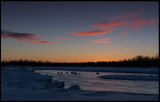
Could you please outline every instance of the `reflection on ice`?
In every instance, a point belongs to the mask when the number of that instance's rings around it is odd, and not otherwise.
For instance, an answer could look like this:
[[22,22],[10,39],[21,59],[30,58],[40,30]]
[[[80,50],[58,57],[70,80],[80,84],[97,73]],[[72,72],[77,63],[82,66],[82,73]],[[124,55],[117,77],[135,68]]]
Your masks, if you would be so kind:
[[[111,75],[131,75],[132,77],[134,76],[142,75],[149,76],[153,74],[146,74],[128,73],[122,73],[102,72],[98,72],[101,74],[96,74],[96,72],[90,72],[80,71],[76,71],[77,74],[76,75],[75,74],[74,75],[75,71],[71,71],[55,70],[36,70],[37,73],[40,73],[44,75],[45,73],[48,75],[52,75],[54,80],[64,81],[65,83],[65,88],[68,88],[73,85],[79,85],[82,89],[86,90],[103,91],[113,91],[130,92],[139,93],[139,92],[143,93],[158,94],[158,81],[152,81],[150,78],[150,81],[136,80],[112,80],[114,79],[107,80],[100,78],[100,76]],[[57,72],[61,72],[66,73],[68,72],[70,74],[57,74]],[[158,74],[154,74],[152,75],[156,75]],[[82,73],[80,74],[77,73]],[[140,77],[142,76],[138,76]]]

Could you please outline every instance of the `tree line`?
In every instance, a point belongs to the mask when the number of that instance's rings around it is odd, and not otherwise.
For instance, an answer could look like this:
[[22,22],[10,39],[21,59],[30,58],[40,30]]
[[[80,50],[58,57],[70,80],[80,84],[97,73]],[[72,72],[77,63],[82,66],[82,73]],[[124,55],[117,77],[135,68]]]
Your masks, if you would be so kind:
[[20,65],[25,66],[23,65],[30,66],[46,66],[61,67],[59,66],[64,67],[158,67],[159,65],[159,57],[157,53],[156,55],[152,57],[140,55],[137,56],[129,59],[126,59],[118,61],[112,61],[106,62],[108,61],[98,62],[88,62],[72,63],[60,63],[44,61],[40,61],[26,60],[13,60],[5,61],[1,61],[1,66],[10,65]]

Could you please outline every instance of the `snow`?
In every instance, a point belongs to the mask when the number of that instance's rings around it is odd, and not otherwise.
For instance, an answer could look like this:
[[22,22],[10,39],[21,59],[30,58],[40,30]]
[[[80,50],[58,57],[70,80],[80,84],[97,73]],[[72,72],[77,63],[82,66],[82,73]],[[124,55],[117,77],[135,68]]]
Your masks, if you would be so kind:
[[117,101],[115,100],[122,101],[131,100],[136,101],[134,100],[153,101],[158,100],[158,95],[152,94],[135,94],[119,92],[114,92],[92,91],[88,91],[81,89],[79,85],[74,85],[70,87],[67,89],[64,88],[65,82],[61,81],[56,81],[52,80],[52,76],[42,75],[34,72],[34,70],[26,70],[23,68],[1,68],[1,100],[4,101]]
[[137,80],[150,81],[158,81],[159,79],[159,75],[105,75],[103,76],[99,76],[100,78],[105,79],[109,79],[122,80]]
[[53,91],[39,90],[30,90],[26,89],[10,88],[5,88],[3,89],[2,90],[1,100],[4,101],[126,101],[130,100],[135,101],[153,101],[151,100],[155,101],[157,100],[158,102],[158,96],[154,95],[135,95],[124,93],[117,93],[117,94],[110,92],[104,92],[100,93],[96,92],[82,91],[57,91],[54,89],[51,90]]

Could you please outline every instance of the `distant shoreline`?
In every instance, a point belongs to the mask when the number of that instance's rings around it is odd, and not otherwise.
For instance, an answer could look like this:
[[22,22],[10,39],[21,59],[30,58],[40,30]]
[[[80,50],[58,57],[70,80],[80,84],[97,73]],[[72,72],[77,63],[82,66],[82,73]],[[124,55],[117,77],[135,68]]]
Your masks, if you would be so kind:
[[39,62],[13,62],[15,63],[9,62],[1,62],[1,66],[11,65],[16,66],[41,66],[56,67],[132,67],[130,68],[135,67],[159,67],[159,62],[153,62],[155,63],[151,62],[149,63],[137,62],[93,62],[77,63],[47,63],[43,62],[45,63]]
[[159,67],[159,56],[157,55],[153,57],[139,55],[133,58],[125,60],[127,59],[125,59],[121,61],[117,61],[103,62],[88,62],[72,63],[58,63],[54,62],[56,63],[50,62],[37,61],[27,60],[15,60],[5,61],[1,61],[1,66],[10,65],[28,66],[44,66],[61,67]]

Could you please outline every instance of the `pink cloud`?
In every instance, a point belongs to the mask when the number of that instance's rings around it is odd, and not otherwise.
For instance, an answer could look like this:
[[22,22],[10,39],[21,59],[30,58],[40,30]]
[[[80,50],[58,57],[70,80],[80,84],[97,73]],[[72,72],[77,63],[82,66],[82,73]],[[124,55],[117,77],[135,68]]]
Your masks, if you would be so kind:
[[[131,28],[136,31],[142,30],[144,28],[148,25],[151,25],[149,26],[154,27],[155,23],[159,22],[158,21],[158,19],[149,19],[141,18],[137,18],[135,17],[143,12],[142,8],[141,10],[139,10],[135,12],[130,12],[122,15],[114,16],[116,18],[125,18],[122,20],[123,19],[119,20],[120,19],[116,20],[112,20],[111,22],[107,22],[103,21],[104,22],[99,22],[95,23],[90,26],[92,28],[100,28],[105,30],[88,31],[78,32],[72,33],[68,33],[70,34],[82,36],[97,35],[101,35],[110,33],[117,29],[122,28]],[[128,33],[126,32],[122,32],[121,36],[122,35],[128,35]]]
[[125,25],[129,23],[125,21],[115,20],[111,22],[102,22],[96,23],[91,25],[91,28],[96,28],[109,29],[114,29],[118,27],[116,26]]
[[121,15],[113,16],[116,18],[121,18],[125,19],[129,18],[133,18],[138,15],[142,13],[144,10],[140,9],[142,10],[139,10],[135,12],[131,12]]
[[148,22],[149,22],[151,27],[154,27],[155,23],[159,22],[158,21],[158,19],[149,19]]
[[134,18],[130,21],[125,21],[115,20],[111,22],[102,22],[96,23],[91,25],[91,28],[96,28],[107,29],[114,30],[112,29],[123,28],[137,28],[134,30],[141,30],[148,24],[152,27],[154,27],[155,23],[159,22],[158,21],[157,19],[152,19],[138,18]]
[[143,30],[141,29],[146,28],[144,27],[148,24],[151,24],[149,25],[153,27],[154,26],[157,21],[158,23],[158,20],[156,19],[152,19],[138,18],[134,18],[132,22],[131,22],[127,25],[126,25],[122,27],[129,28],[137,28],[134,30]]
[[11,37],[5,36],[1,36],[1,39],[5,38],[9,38]]
[[121,33],[121,35],[125,35],[124,36],[129,34],[125,31]]
[[92,23],[91,28],[96,28],[109,29],[114,29],[113,25],[109,24],[111,23],[105,22],[100,22],[98,23],[93,24]]
[[58,42],[50,42],[42,40],[36,39],[38,40],[34,39],[36,40],[29,40],[26,42],[34,43],[47,44],[61,44]]
[[24,42],[36,43],[47,44],[59,44],[59,42],[50,42],[42,40],[41,40],[35,37],[39,37],[38,36],[37,34],[23,33],[17,33],[5,31],[1,31],[1,39],[8,38],[10,38],[18,40]]
[[90,41],[90,42],[97,43],[111,43],[111,41],[108,41],[112,38],[104,38],[102,39],[98,39]]
[[57,40],[69,40],[73,38],[71,38],[57,38]]
[[159,22],[158,21],[157,19],[152,19],[138,18],[134,18],[130,21],[125,21],[115,20],[111,22],[102,22],[96,23],[91,25],[91,28],[95,28],[110,29],[111,30],[119,28],[137,28],[134,30],[141,30],[148,24],[152,27],[154,27],[155,23]]
[[140,9],[142,10],[135,11],[137,12],[127,13],[122,15],[114,16],[114,17],[118,18],[122,18],[127,19],[125,18],[129,18],[132,20],[129,22],[125,24],[127,25],[121,25],[120,28],[137,28],[134,30],[138,31],[144,29],[142,28],[146,28],[144,27],[148,24],[152,27],[154,27],[155,23],[159,22],[158,21],[158,19],[152,19],[138,18],[136,16],[142,13],[144,10]]
[[87,31],[74,33],[69,33],[74,35],[85,36],[96,35],[100,35],[107,34],[112,32],[112,30],[99,30],[95,31]]

